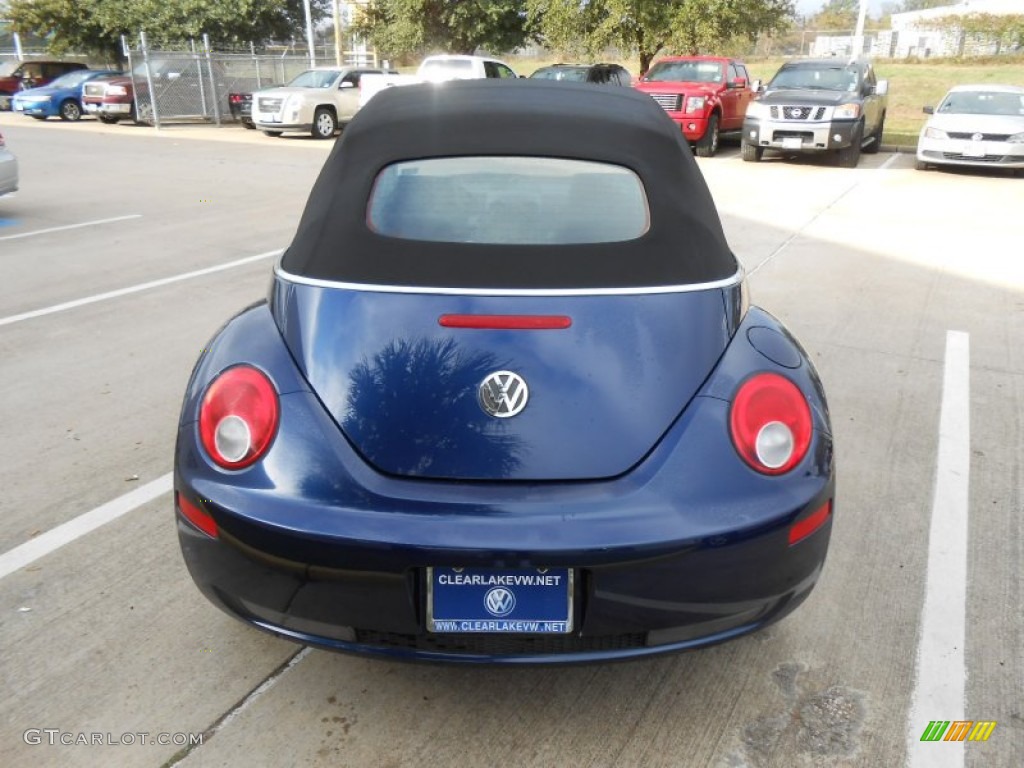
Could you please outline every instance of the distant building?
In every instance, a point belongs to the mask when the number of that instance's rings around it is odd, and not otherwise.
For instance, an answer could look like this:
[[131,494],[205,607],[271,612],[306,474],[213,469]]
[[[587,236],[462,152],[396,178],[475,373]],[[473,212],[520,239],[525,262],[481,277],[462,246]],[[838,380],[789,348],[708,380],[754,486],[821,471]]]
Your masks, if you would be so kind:
[[969,44],[957,33],[938,29],[929,25],[929,21],[952,16],[966,16],[972,14],[984,14],[999,15],[1024,14],[1024,0],[967,0],[958,4],[910,12],[893,14],[891,18],[891,32],[888,38],[888,52],[876,51],[875,55],[897,58],[993,54],[999,52],[996,43]]

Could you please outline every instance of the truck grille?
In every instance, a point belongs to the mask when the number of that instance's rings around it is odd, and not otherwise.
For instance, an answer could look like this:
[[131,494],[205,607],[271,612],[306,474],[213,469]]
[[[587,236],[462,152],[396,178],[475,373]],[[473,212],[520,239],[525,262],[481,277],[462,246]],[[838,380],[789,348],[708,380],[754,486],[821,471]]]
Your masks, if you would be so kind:
[[[990,141],[1004,142],[1008,140],[1010,135],[1008,134],[981,134],[981,140]],[[951,139],[968,140],[972,140],[976,133],[962,132],[949,132],[948,135]]]
[[680,111],[681,101],[681,95],[677,94],[664,94],[652,93],[651,96],[654,101],[658,103],[661,107],[667,111]]
[[258,99],[258,107],[260,111],[267,112],[276,112],[280,110],[283,100],[282,98],[261,98]]
[[818,121],[824,118],[825,112],[825,107],[801,106],[771,106],[771,115],[772,119],[780,119],[791,120],[813,120]]

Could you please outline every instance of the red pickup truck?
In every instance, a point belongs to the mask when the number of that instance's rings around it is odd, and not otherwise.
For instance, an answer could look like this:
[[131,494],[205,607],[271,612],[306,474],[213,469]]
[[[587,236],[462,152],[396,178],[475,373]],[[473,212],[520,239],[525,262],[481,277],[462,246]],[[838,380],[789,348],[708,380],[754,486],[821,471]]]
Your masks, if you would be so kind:
[[716,153],[722,133],[740,136],[747,105],[756,95],[743,62],[725,57],[695,56],[679,56],[660,59],[636,84],[636,89],[651,95],[680,127],[686,139],[695,145],[697,154],[702,157],[711,157]]

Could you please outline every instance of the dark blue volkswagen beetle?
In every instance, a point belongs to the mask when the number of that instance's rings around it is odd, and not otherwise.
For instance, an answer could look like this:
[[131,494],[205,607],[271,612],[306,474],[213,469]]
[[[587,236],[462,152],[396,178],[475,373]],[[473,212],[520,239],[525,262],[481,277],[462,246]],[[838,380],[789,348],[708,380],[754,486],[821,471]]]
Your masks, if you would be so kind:
[[834,485],[831,429],[822,385],[803,349],[775,318],[746,304],[744,276],[726,242],[713,202],[682,135],[646,95],[560,83],[468,81],[389,89],[376,96],[351,123],[325,163],[291,245],[276,267],[269,299],[238,314],[216,335],[194,370],[185,396],[176,447],[175,499],[182,552],[196,584],[215,604],[248,623],[301,643],[391,658],[488,663],[560,663],[630,658],[701,646],[749,633],[786,615],[806,598],[821,573],[830,535]]

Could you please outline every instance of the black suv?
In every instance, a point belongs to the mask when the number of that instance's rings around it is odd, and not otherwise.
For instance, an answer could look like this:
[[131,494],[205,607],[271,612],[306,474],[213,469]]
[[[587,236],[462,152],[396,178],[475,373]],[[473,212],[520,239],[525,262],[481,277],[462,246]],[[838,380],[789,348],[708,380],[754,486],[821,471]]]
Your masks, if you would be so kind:
[[765,149],[781,150],[784,154],[835,152],[838,165],[851,168],[857,166],[861,152],[874,153],[880,149],[887,106],[888,82],[877,79],[871,63],[865,59],[850,60],[825,59],[788,62],[781,67],[757,100],[748,105],[742,133],[742,156],[745,161],[760,161]]
[[594,64],[590,65],[574,64],[555,64],[538,69],[531,74],[530,78],[593,83],[600,84],[630,86],[632,81],[630,73],[620,65],[614,64]]

